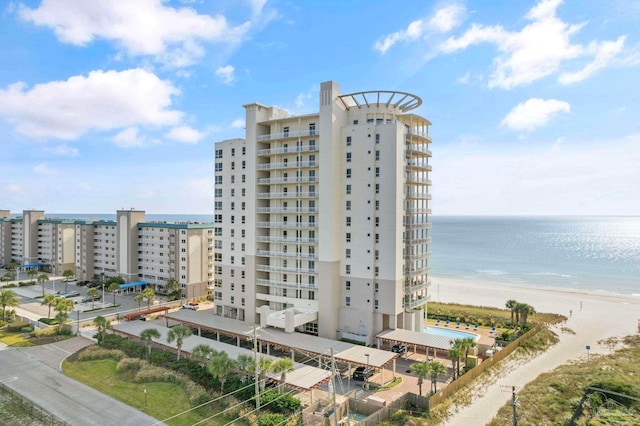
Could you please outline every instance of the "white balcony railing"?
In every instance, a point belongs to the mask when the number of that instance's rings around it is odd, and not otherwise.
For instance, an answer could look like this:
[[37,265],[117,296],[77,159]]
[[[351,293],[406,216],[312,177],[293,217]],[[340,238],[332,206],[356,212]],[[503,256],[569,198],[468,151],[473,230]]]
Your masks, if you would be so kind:
[[303,130],[301,131],[292,131],[280,133],[274,133],[263,135],[257,136],[257,141],[265,141],[277,139],[281,139],[297,137],[318,136],[318,130]]

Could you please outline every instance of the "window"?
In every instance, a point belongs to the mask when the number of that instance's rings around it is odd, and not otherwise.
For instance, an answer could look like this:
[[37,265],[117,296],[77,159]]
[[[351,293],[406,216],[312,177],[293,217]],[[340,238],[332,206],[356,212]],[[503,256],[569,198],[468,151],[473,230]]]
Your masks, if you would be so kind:
[[241,305],[244,306],[245,306],[245,298],[243,298],[245,297],[241,298]]
[[347,162],[351,162],[352,160],[352,154],[353,153],[350,152],[346,153],[346,160]]
[[222,223],[223,218],[222,214],[215,214],[214,217],[214,222],[217,223]]
[[347,178],[351,178],[352,172],[353,171],[349,168],[347,169],[346,170],[346,176]]
[[346,250],[346,258],[351,258],[351,250],[352,249],[348,248]]
[[244,293],[245,291],[245,286],[246,288],[245,284],[242,284],[241,287],[241,292]]
[[379,306],[379,302],[376,298],[374,301],[374,309],[376,309],[377,310]]
[[346,217],[346,226],[349,227],[351,226],[351,217]]
[[346,194],[351,194],[352,188],[351,184],[347,184],[346,187]]
[[351,242],[351,233],[346,233],[346,242]]
[[222,172],[223,170],[223,163],[219,162],[216,162],[215,165],[215,171],[218,172]]
[[231,210],[234,210],[235,208],[235,202],[231,202]]
[[381,193],[380,192],[380,184],[376,183],[375,187],[376,193],[377,194]]
[[310,123],[309,126],[309,132],[310,136],[314,136],[316,133],[316,127],[315,123]]
[[241,195],[244,196],[246,195],[246,190],[247,189],[243,188],[241,190]]
[[347,146],[351,146],[352,140],[351,136],[347,136],[346,139],[346,144]]
[[235,170],[235,163],[233,160],[231,163],[231,170]]
[[232,148],[231,151],[231,156],[235,156],[235,148]]
[[235,256],[231,256],[230,259],[230,263],[233,264],[235,263]]
[[351,202],[352,201],[348,200],[346,202],[346,210],[349,211],[351,210]]
[[379,226],[380,219],[379,217],[375,217],[375,226]]
[[360,121],[356,120],[353,120],[353,125],[358,125],[358,122]]
[[245,210],[246,204],[247,203],[243,202],[241,204],[241,209],[244,210]]
[[234,304],[235,302],[235,297],[233,296],[231,296],[230,299],[231,304]]
[[246,155],[246,147],[242,147],[242,155]]
[[351,297],[347,296],[345,299],[345,304],[347,307],[351,306]]
[[[246,216],[243,215],[241,218],[241,223],[244,224],[245,224],[246,220]],[[376,219],[378,219],[377,217]]]
[[380,200],[376,200],[375,203],[375,208],[376,210],[380,210]]
[[246,161],[244,160],[243,159],[241,165],[243,170],[244,169],[246,168]]
[[380,167],[376,167],[375,171],[376,175],[376,177],[380,177]]
[[345,273],[348,275],[352,274],[351,273],[351,265],[345,265]]
[[377,265],[375,268],[375,275],[376,277],[379,276],[379,268]]
[[243,174],[241,176],[241,182],[244,183],[246,182],[246,176],[247,175]]
[[231,197],[234,197],[235,195],[235,189],[233,188],[231,188],[230,193]]
[[217,198],[221,198],[222,196],[222,188],[216,188],[215,191],[215,197]]
[[375,156],[376,161],[379,161],[380,159],[380,152],[381,151],[377,150],[376,149]]
[[379,291],[379,283],[376,282],[374,285],[375,291],[377,294]]
[[218,227],[217,227],[215,228],[214,229],[214,235],[217,236],[222,236],[222,228]]
[[233,277],[235,276],[235,271],[236,270],[232,269],[230,271],[230,276]]
[[235,182],[235,175],[231,175],[231,183],[234,184]]
[[233,214],[230,218],[231,220],[231,224],[234,224],[235,222],[235,217]]
[[215,157],[216,159],[220,159],[223,158],[223,150],[221,149],[217,149],[215,153]]
[[222,208],[223,204],[222,201],[215,201],[214,210],[222,210],[223,206]]
[[380,134],[376,134],[375,137],[376,144],[377,143],[381,142],[380,141]]
[[345,286],[346,284],[346,290],[349,291],[351,290],[351,283],[350,281],[346,281]]

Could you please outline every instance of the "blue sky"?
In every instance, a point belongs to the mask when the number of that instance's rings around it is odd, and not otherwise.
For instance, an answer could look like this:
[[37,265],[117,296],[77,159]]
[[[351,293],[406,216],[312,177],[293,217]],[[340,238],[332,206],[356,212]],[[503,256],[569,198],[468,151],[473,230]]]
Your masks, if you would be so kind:
[[52,213],[113,213],[116,209],[133,207],[152,213],[213,213],[213,144],[220,140],[244,136],[244,104],[255,102],[281,107],[295,114],[317,111],[318,84],[329,79],[338,82],[343,93],[378,89],[408,91],[421,97],[424,103],[416,112],[432,121],[433,214],[576,214],[639,215],[640,200],[640,1],[585,2],[568,0],[432,2],[347,0],[343,1],[193,0],[37,0],[8,3],[0,13],[0,135],[0,207],[15,212],[34,207]]

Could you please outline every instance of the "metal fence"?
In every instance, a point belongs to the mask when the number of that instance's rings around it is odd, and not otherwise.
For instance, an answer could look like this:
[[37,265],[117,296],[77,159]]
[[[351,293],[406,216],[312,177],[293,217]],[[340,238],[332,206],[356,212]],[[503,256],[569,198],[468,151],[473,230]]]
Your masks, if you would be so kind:
[[32,421],[39,421],[41,425],[52,426],[70,426],[70,424],[61,419],[42,407],[17,392],[3,383],[0,383],[0,392],[3,394],[8,396],[14,403],[19,404],[22,411],[29,416]]

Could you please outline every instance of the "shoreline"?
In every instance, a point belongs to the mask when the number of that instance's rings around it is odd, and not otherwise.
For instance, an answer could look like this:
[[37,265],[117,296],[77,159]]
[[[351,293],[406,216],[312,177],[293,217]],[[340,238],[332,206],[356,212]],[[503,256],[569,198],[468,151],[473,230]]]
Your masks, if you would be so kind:
[[640,305],[640,294],[627,294],[596,290],[587,290],[561,287],[545,286],[538,286],[530,284],[511,283],[463,278],[431,276],[430,298],[431,302],[455,303],[488,306],[504,308],[507,300],[513,299],[530,304],[538,311],[545,311],[568,315],[571,311],[576,312],[580,311],[581,303],[605,303]]

